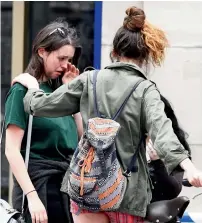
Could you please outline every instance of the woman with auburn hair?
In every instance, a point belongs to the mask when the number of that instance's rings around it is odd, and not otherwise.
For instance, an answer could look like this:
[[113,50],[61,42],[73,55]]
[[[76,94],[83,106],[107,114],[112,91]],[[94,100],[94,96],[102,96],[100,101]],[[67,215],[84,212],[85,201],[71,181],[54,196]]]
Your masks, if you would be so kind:
[[[189,157],[187,152],[174,133],[171,122],[167,117],[164,111],[164,104],[161,99],[159,91],[155,84],[146,79],[141,67],[146,66],[151,63],[155,66],[160,66],[165,56],[165,49],[169,44],[163,31],[150,24],[146,19],[144,11],[136,7],[131,7],[126,10],[126,16],[122,25],[118,30],[113,41],[113,48],[111,55],[115,62],[99,71],[97,76],[96,89],[97,101],[98,109],[102,116],[111,118],[117,111],[120,106],[135,86],[137,87],[130,97],[121,114],[117,119],[121,127],[118,135],[116,139],[116,153],[119,158],[119,162],[123,171],[126,170],[136,151],[138,152],[136,159],[137,168],[133,168],[129,174],[126,174],[127,184],[122,200],[116,210],[94,212],[86,209],[74,201],[71,201],[71,210],[75,223],[87,223],[91,222],[102,223],[108,222],[127,223],[143,222],[146,215],[147,207],[152,198],[151,185],[148,175],[148,169],[145,148],[138,146],[141,139],[145,133],[148,133],[160,158],[164,160],[168,170],[168,175],[180,166],[186,172],[189,181],[193,186],[202,187],[202,173],[194,166]],[[24,99],[24,105],[27,112],[37,116],[45,116],[54,117],[71,114],[80,111],[83,119],[84,129],[86,129],[89,119],[94,117],[93,83],[94,71],[86,71],[68,84],[62,86],[52,93],[48,95],[38,88],[38,83],[30,74],[20,74],[12,83],[19,82],[24,85],[29,89]],[[63,180],[63,184],[66,184],[68,177]],[[80,197],[85,200],[86,197]]]

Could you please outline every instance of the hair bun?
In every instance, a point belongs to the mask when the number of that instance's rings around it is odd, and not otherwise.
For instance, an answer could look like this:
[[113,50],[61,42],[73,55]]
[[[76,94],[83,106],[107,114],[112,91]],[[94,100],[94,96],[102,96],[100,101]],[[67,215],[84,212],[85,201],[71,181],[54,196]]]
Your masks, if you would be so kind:
[[140,29],[144,26],[145,18],[146,18],[145,14],[143,10],[138,8],[134,6],[129,8],[126,11],[127,16],[124,19],[123,25],[124,27],[125,28],[131,31],[135,31],[136,29]]

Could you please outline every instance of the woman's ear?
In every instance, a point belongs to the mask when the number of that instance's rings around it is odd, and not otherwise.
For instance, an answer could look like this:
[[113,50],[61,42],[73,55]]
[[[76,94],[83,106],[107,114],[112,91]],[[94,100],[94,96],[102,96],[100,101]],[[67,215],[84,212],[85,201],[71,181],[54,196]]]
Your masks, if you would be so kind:
[[111,61],[114,62],[119,62],[119,58],[120,59],[118,54],[113,50],[115,49],[113,49],[110,54]]
[[111,56],[114,58],[118,57],[117,56],[117,54],[114,50],[114,48],[111,52]]
[[45,58],[43,57],[46,56],[46,52],[44,48],[39,48],[38,50],[38,54],[41,58]]
[[110,52],[110,56],[111,62],[113,62],[117,61],[117,55],[114,50],[114,49]]

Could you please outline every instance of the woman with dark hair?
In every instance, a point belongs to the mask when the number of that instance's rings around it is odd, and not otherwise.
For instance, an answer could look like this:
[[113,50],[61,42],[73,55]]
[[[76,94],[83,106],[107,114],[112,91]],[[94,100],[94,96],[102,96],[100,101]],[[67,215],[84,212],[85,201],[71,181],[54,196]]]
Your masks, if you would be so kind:
[[[62,86],[52,93],[47,95],[43,90],[39,89],[38,84],[35,78],[28,74],[21,74],[13,80],[13,83],[20,82],[29,89],[24,99],[25,110],[35,116],[42,116],[56,117],[70,114],[81,111],[85,130],[88,125],[89,119],[95,117],[94,108],[94,100],[93,89],[96,89],[97,103],[97,109],[105,121],[105,117],[111,119],[128,96],[130,92],[132,93],[127,102],[122,112],[116,121],[120,124],[121,128],[116,139],[116,153],[119,158],[119,163],[123,172],[122,176],[126,181],[126,188],[123,194],[116,194],[123,199],[116,203],[117,199],[112,199],[105,200],[106,193],[101,197],[87,200],[85,196],[90,192],[84,185],[84,176],[87,177],[90,170],[93,158],[92,154],[93,148],[92,146],[89,151],[89,157],[81,157],[81,163],[82,179],[76,175],[75,179],[80,185],[81,194],[75,193],[78,197],[77,202],[71,200],[71,210],[73,217],[75,223],[88,223],[92,222],[101,223],[115,222],[120,223],[139,222],[143,222],[146,215],[147,207],[151,200],[152,196],[150,180],[148,178],[148,169],[145,148],[139,146],[144,133],[148,133],[161,159],[164,159],[169,174],[179,166],[187,173],[188,179],[191,184],[197,187],[202,187],[202,173],[195,168],[189,157],[187,152],[174,133],[171,122],[164,113],[164,105],[160,97],[159,91],[154,84],[147,80],[141,67],[151,62],[155,65],[160,66],[165,56],[165,49],[168,44],[168,42],[163,31],[150,24],[146,19],[144,11],[136,7],[131,7],[126,10],[126,16],[122,25],[118,30],[114,38],[112,55],[117,61],[108,66],[104,69],[100,70],[97,76],[97,82],[95,83],[96,73],[93,71],[87,71],[80,75],[68,84]],[[97,200],[105,201],[104,205],[111,207],[111,203],[116,204],[116,208],[105,211],[101,208],[98,212],[90,211],[85,204],[90,201],[97,202]],[[128,174],[123,175],[137,151],[136,160],[136,168],[132,168]],[[111,191],[116,191],[116,184],[110,185],[110,180],[107,185]],[[63,185],[68,184],[69,178],[64,178]],[[107,178],[111,179],[114,173],[109,173]],[[97,184],[93,191],[99,190],[99,184]],[[92,181],[86,180],[86,184],[92,184]],[[101,184],[106,183],[101,178]],[[135,92],[131,90],[136,86]],[[88,165],[85,169],[83,164]],[[101,166],[104,168],[104,161]]]
[[[149,137],[147,138],[146,151],[149,155],[148,160],[149,158],[148,163],[150,175],[153,184],[152,195],[152,202],[163,200],[169,200],[174,198],[178,196],[182,189],[182,183],[184,172],[180,167],[177,168],[169,175],[164,164],[164,163],[159,157],[156,151],[150,138]],[[186,139],[186,134],[180,127],[176,116],[169,102],[166,98],[161,95],[161,99],[164,103],[165,107],[164,110],[167,117],[171,120],[174,133],[175,133],[178,139],[188,153],[190,160],[191,158],[191,150],[188,143]]]
[[[24,162],[26,147],[26,143],[28,120],[28,113],[24,112],[23,99],[28,89],[17,82],[10,90],[6,102],[5,118],[6,128],[6,147],[5,152],[14,176],[13,203],[14,208],[21,211],[22,193],[25,192],[28,203],[25,207],[25,222],[32,222],[47,222],[47,217],[49,223],[66,223],[71,221],[71,215],[69,211],[68,198],[60,192],[60,188],[62,180],[78,142],[78,137],[82,136],[82,119],[80,113],[68,116],[54,118],[42,117],[44,118],[34,117],[33,119],[29,166],[28,173]],[[35,78],[39,84],[39,88],[45,92],[50,94],[59,87],[71,80],[70,75],[76,76],[80,73],[76,67],[81,53],[81,49],[75,28],[69,27],[68,23],[60,19],[58,19],[40,30],[33,42],[32,55],[26,70],[31,75]]]

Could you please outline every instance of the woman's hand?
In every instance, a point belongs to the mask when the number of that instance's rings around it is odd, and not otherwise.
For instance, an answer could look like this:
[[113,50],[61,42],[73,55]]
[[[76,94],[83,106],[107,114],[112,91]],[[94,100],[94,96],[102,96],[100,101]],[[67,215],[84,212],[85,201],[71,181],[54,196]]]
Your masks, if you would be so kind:
[[39,85],[35,77],[32,76],[28,73],[23,73],[14,78],[11,84],[12,85],[13,85],[18,82],[19,83],[28,88],[28,89],[32,88],[36,88],[39,89]]
[[28,205],[32,220],[32,223],[48,223],[48,219],[46,210],[43,204],[39,198],[37,192],[35,191],[27,195],[28,203]]
[[78,67],[77,69],[74,65],[73,65],[70,63],[68,63],[66,72],[65,73],[62,79],[63,84],[67,84],[68,83],[77,77],[78,77],[79,73]]
[[196,169],[194,170],[190,170],[186,171],[187,178],[190,184],[196,187],[202,187],[202,172]]
[[154,148],[153,144],[150,138],[147,142],[146,146],[146,150],[149,155],[150,159],[151,160],[155,160],[160,159],[155,149]]
[[194,165],[189,158],[187,158],[181,162],[180,165],[182,168],[183,169],[185,170],[185,174],[190,184],[196,187],[202,187],[202,172],[197,169]]

